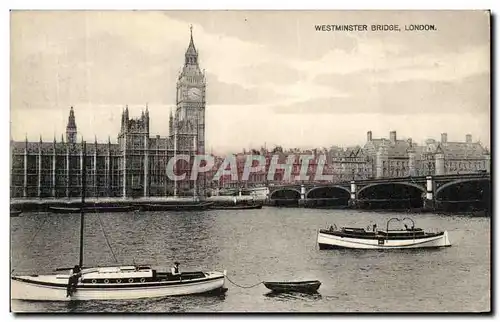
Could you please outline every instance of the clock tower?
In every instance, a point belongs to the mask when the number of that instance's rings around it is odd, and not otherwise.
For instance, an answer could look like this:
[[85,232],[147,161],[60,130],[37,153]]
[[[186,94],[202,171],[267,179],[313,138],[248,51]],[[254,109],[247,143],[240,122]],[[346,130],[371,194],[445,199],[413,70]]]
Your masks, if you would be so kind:
[[[193,41],[192,26],[190,28],[190,42],[185,54],[185,62],[181,73],[178,78],[177,85],[175,122],[179,140],[183,137],[186,139],[178,142],[178,148],[181,150],[192,150],[194,142],[196,141],[196,152],[200,154],[205,154],[205,96],[206,82],[204,72],[201,71],[198,62],[198,54]],[[189,135],[192,139],[187,139]]]

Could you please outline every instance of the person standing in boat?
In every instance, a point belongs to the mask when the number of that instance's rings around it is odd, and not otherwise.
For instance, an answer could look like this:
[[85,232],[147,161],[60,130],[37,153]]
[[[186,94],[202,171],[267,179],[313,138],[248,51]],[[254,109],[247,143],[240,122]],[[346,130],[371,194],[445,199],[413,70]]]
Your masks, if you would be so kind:
[[71,270],[69,279],[68,280],[67,293],[67,297],[71,296],[72,294],[76,289],[78,282],[78,281],[81,276],[82,275],[80,266],[79,265],[75,265],[73,269]]
[[175,266],[171,268],[171,271],[172,275],[180,275],[179,266],[180,263],[179,262],[175,262],[174,265]]

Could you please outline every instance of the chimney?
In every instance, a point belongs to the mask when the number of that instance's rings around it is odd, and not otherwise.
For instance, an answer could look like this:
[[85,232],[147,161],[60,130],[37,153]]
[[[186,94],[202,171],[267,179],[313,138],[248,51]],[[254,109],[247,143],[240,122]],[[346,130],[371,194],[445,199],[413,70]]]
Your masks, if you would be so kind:
[[373,141],[372,140],[372,131],[368,131],[367,134],[367,142]]
[[466,143],[472,143],[472,135],[471,134],[467,134],[466,137]]
[[390,139],[391,143],[395,143],[397,139],[396,132],[397,131],[391,131],[390,134]]
[[409,146],[412,147],[413,146],[412,141],[412,139],[410,138],[409,137],[407,141]]
[[441,136],[441,143],[447,143],[447,133],[442,133]]

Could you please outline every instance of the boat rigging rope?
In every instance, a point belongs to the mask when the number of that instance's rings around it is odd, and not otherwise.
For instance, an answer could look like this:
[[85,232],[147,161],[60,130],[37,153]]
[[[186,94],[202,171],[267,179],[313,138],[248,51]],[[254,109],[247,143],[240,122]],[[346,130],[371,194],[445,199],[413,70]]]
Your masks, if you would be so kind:
[[102,222],[101,217],[98,213],[97,216],[99,220],[101,228],[107,244],[116,263],[118,263],[118,261],[110,244],[105,230]]
[[35,233],[32,237],[32,238],[27,247],[29,249],[34,241],[36,237],[41,230],[41,229],[47,220],[49,216],[47,215],[46,214],[45,218],[38,228],[35,232]]
[[234,285],[241,288],[252,288],[257,286],[263,283],[265,282],[263,281],[262,281],[256,284],[250,286],[246,286],[240,285],[232,281],[231,280],[226,274],[226,279]]
[[[44,219],[35,232],[32,236],[32,237],[28,244],[25,248],[26,249],[31,249],[31,246],[33,243],[38,234],[41,230],[47,220],[49,216],[47,215],[46,214]],[[15,269],[13,269],[12,268],[11,273],[13,273]]]

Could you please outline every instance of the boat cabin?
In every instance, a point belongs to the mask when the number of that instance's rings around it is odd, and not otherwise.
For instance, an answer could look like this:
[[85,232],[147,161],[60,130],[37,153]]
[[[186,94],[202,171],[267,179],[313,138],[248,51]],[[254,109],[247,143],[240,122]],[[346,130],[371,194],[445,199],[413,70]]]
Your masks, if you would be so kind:
[[334,230],[330,229],[326,230],[320,230],[321,233],[323,233],[343,237],[347,237],[369,239],[377,238],[392,239],[401,239],[416,238],[430,236],[430,234],[426,233],[420,228],[411,228],[396,230],[386,230],[368,231],[363,228],[346,227],[342,227],[338,230]]
[[113,280],[126,278],[132,280],[138,279],[137,280],[145,279],[153,277],[153,271],[150,267],[146,266],[121,266],[119,267],[105,267],[86,270],[87,269],[82,270],[82,274],[84,282],[87,280],[102,279],[113,279]]
[[[364,234],[369,233],[363,228],[356,228],[346,227],[342,227],[341,230],[342,232],[347,233],[362,234]],[[373,233],[372,231],[371,233]]]
[[[204,272],[183,272],[177,275],[174,275],[169,272],[159,272],[149,266],[118,266],[116,267],[107,267],[85,268],[82,271],[82,283],[97,284],[122,284],[156,282],[179,281],[204,278],[207,276]],[[69,275],[59,275],[58,278],[63,278],[67,279]]]

